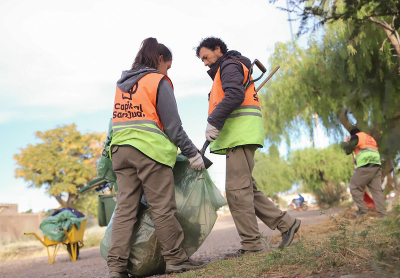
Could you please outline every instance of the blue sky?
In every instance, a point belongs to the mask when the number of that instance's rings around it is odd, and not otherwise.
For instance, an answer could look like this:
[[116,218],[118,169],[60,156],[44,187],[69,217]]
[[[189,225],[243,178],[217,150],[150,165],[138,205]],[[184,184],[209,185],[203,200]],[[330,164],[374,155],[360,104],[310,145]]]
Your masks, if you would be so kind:
[[[279,10],[265,0],[243,1],[136,1],[44,1],[1,0],[0,6],[0,142],[3,150],[0,162],[0,203],[18,203],[20,211],[50,209],[59,205],[54,198],[46,197],[43,190],[29,189],[23,180],[14,178],[14,163],[13,156],[18,150],[36,142],[34,132],[52,129],[57,126],[75,123],[81,132],[105,132],[111,115],[116,82],[123,70],[129,69],[143,39],[152,36],[169,47],[173,53],[173,63],[169,75],[174,84],[178,107],[184,127],[189,136],[199,148],[203,145],[207,113],[207,96],[212,84],[204,66],[195,55],[194,49],[201,39],[211,35],[221,37],[227,44],[229,49],[237,50],[252,60],[259,59],[266,65],[277,41],[284,42],[290,40],[290,31],[286,13]],[[209,172],[220,189],[224,187],[225,157],[208,154],[214,165]],[[271,64],[268,69],[276,66]]]

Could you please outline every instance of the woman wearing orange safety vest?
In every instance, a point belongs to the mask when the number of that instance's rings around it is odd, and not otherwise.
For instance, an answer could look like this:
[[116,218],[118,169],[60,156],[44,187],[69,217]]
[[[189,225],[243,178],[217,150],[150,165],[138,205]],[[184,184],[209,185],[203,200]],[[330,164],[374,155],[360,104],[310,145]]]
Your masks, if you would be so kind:
[[110,146],[113,169],[116,174],[118,187],[117,198],[117,204],[113,219],[111,242],[107,263],[110,271],[109,277],[129,277],[126,271],[130,249],[129,241],[135,225],[142,192],[145,194],[147,201],[152,208],[153,221],[158,240],[161,246],[167,273],[184,271],[199,268],[200,264],[189,259],[181,245],[184,237],[182,229],[174,215],[177,210],[175,200],[172,168],[175,163],[178,147],[189,160],[190,166],[195,170],[201,170],[205,167],[202,157],[183,129],[180,118],[178,113],[171,80],[167,77],[167,72],[172,63],[172,55],[169,49],[163,44],[159,44],[155,38],[147,38],[143,42],[130,71],[124,71],[117,85],[112,118],[113,138]]

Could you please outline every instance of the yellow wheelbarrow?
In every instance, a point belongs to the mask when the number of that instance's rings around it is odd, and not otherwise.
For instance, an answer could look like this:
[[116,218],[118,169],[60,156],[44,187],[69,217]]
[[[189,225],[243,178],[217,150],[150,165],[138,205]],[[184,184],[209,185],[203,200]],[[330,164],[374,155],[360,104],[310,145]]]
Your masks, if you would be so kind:
[[[73,225],[69,234],[65,229],[63,230],[66,236],[66,240],[62,242],[52,240],[44,236],[43,240],[35,233],[24,233],[24,235],[34,235],[45,247],[46,245],[49,261],[51,265],[54,261],[57,252],[61,244],[65,245],[69,255],[70,259],[74,262],[78,259],[79,255],[79,249],[84,246],[83,242],[83,238],[84,232],[86,225],[86,220],[82,220],[80,229],[77,229],[76,225]],[[54,246],[53,256],[50,255],[49,247]]]

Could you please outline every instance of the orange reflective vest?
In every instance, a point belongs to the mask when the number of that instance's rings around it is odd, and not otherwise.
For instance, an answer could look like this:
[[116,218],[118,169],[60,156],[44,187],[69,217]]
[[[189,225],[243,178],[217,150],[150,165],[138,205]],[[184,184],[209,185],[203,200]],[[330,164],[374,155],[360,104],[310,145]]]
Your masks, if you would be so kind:
[[110,148],[111,151],[113,145],[130,145],[136,148],[149,157],[160,163],[173,167],[176,160],[177,148],[168,138],[164,133],[163,127],[156,109],[157,101],[157,93],[159,84],[162,79],[166,78],[172,86],[172,83],[168,77],[158,73],[148,73],[139,80],[128,92],[122,92],[118,86],[116,89],[112,121],[113,136]]
[[356,134],[358,137],[358,143],[356,146],[355,150],[357,167],[359,167],[363,166],[367,164],[381,164],[380,157],[377,144],[374,138],[371,136],[363,132],[360,132]]
[[[258,97],[254,83],[249,86],[245,92],[245,98],[242,104],[229,115],[224,125],[218,138],[210,144],[210,148],[211,152],[219,154],[225,154],[227,149],[242,145],[246,145],[253,144],[262,147],[264,142],[264,134],[261,110]],[[222,88],[220,68],[219,68],[215,76],[210,94],[208,115],[210,115],[225,96],[225,93]],[[242,65],[244,73],[244,79],[243,84],[245,84],[249,70],[242,62],[237,61]]]

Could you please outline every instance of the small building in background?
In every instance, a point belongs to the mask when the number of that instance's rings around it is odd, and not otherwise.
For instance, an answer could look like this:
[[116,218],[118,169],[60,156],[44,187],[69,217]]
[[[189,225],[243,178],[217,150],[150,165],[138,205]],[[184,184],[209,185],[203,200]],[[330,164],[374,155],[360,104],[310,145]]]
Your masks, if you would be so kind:
[[9,243],[27,239],[24,236],[24,232],[34,232],[41,235],[40,227],[39,229],[40,224],[47,216],[43,213],[18,213],[18,204],[0,204],[0,244],[5,243]]

